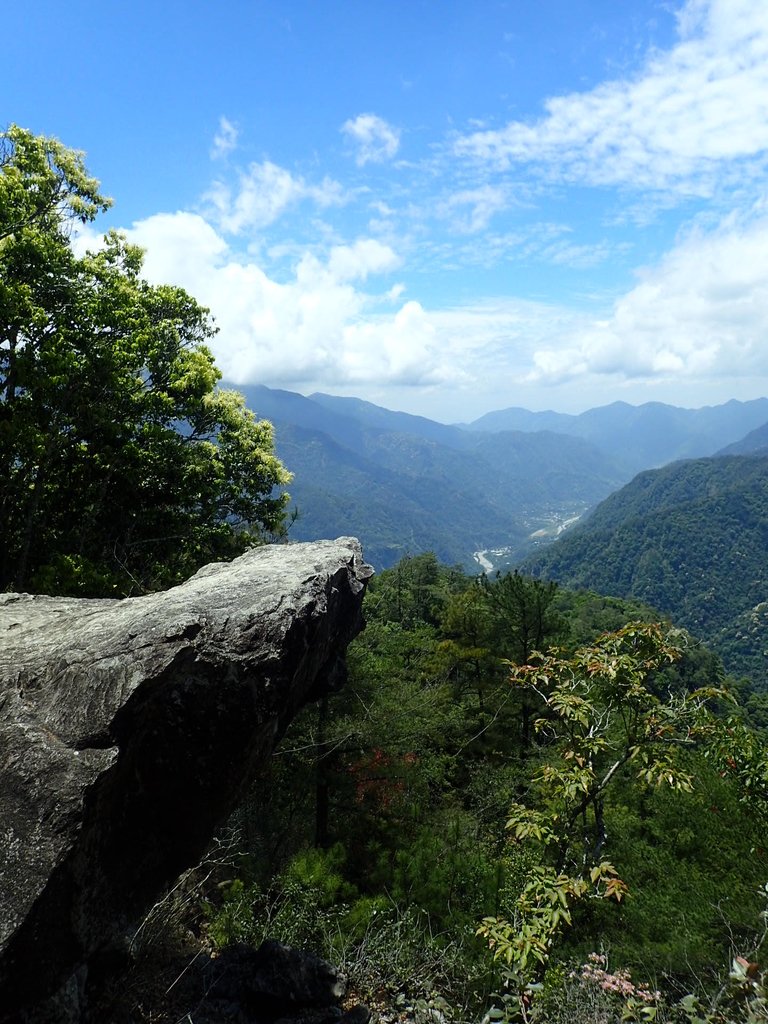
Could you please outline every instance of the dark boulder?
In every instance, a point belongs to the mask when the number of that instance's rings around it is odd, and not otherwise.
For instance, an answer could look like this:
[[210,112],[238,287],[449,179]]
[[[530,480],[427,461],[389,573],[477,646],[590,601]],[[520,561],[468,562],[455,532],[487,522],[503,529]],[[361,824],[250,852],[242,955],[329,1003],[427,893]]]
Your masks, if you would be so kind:
[[119,601],[70,599],[0,594],[0,1021],[77,1021],[86,977],[119,953],[137,920],[182,871],[199,861],[216,827],[230,814],[293,717],[305,703],[342,684],[344,651],[361,626],[363,588],[370,574],[354,539],[258,548],[229,563],[208,565],[186,583],[167,592]]
[[298,1015],[312,1024],[337,1020],[341,1017],[340,1002],[346,991],[346,981],[337,969],[319,957],[287,947],[274,940],[266,940],[257,950],[242,943],[225,949],[220,956],[207,962],[199,973],[203,982],[199,1010],[215,1019],[257,1024],[293,1019]]
[[128,989],[138,994],[138,999],[123,999],[117,991],[99,1005],[89,1006],[89,1024],[134,1024],[139,1021],[165,1021],[171,1024],[253,1024],[367,1024],[372,1014],[366,1005],[357,1004],[343,1010],[341,1001],[348,995],[346,978],[336,967],[312,953],[292,948],[274,940],[266,940],[257,948],[242,943],[230,946],[215,955],[207,955],[201,950],[174,971],[175,979],[162,995],[165,985],[160,986],[155,999],[148,1001],[137,985],[138,978],[127,977]]

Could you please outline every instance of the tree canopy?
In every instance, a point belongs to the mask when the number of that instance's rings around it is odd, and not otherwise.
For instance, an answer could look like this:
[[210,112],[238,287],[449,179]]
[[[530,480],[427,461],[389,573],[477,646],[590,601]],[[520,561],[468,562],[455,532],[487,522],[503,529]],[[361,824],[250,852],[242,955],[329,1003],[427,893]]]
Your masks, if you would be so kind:
[[[718,659],[683,631],[658,624],[659,614],[637,602],[569,591],[516,573],[486,579],[470,578],[427,553],[408,558],[373,577],[365,596],[366,628],[350,646],[348,684],[320,709],[306,708],[270,767],[272,784],[260,780],[236,824],[246,837],[239,881],[213,895],[209,909],[213,941],[261,941],[265,928],[282,941],[301,943],[367,966],[371,995],[396,979],[412,1003],[445,997],[455,1020],[515,1021],[578,1024],[623,1020],[730,1024],[764,1017],[728,1016],[732,1003],[740,1013],[763,998],[764,890],[768,754],[750,707],[738,704]],[[721,975],[735,951],[752,973]],[[419,959],[438,949],[441,962]]]
[[0,134],[0,519],[4,541],[0,559],[0,588],[119,596],[173,584],[209,561],[233,556],[281,527],[287,496],[273,492],[290,477],[274,454],[271,423],[257,420],[236,393],[218,389],[219,372],[206,342],[216,333],[208,311],[179,287],[151,285],[141,277],[142,251],[116,232],[108,232],[98,250],[77,256],[69,240],[73,221],[89,222],[110,205],[79,155],[55,141],[13,126]]

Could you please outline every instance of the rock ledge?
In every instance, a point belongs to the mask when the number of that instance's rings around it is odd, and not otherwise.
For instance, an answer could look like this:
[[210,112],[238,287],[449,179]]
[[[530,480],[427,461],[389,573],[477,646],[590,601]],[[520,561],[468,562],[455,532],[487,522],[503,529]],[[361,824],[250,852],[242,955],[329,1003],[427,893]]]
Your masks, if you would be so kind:
[[256,548],[232,562],[207,565],[186,583],[164,593],[117,601],[0,594],[0,1021],[75,1021],[87,975],[120,949],[132,926],[173,880],[201,857],[216,827],[229,815],[299,708],[343,682],[345,647],[362,627],[361,608],[364,587],[371,574],[354,539]]

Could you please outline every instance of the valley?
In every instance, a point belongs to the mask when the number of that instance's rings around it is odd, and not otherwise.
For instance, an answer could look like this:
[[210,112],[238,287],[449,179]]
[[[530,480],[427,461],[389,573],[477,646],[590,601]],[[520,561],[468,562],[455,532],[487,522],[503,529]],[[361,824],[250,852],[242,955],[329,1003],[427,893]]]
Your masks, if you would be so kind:
[[341,398],[317,393],[310,396],[259,386],[240,388],[250,409],[274,423],[276,452],[295,477],[287,489],[298,517],[289,530],[292,540],[310,540],[348,533],[359,537],[372,564],[380,570],[394,565],[401,557],[432,550],[444,562],[475,571],[482,565],[475,552],[502,552],[486,559],[497,570],[507,568],[553,541],[639,473],[684,458],[708,457],[748,436],[768,422],[768,398],[691,410],[655,403],[635,407],[619,402],[574,416],[512,409],[490,414],[471,424],[451,425],[385,409],[355,398]]
[[288,532],[293,541],[350,535],[359,537],[369,560],[379,572],[426,551],[470,574],[499,574],[517,569],[567,585],[645,602],[711,645],[724,658],[727,670],[747,675],[768,690],[768,625],[763,611],[768,593],[768,458],[765,454],[766,399],[691,410],[653,403],[636,408],[619,402],[575,417],[513,409],[489,415],[474,424],[454,426],[384,409],[361,400],[317,394],[311,397],[260,387],[244,389],[249,407],[275,424],[277,454],[295,476],[288,489],[298,516]]
[[531,516],[521,515],[521,522],[526,529],[530,530],[524,542],[516,547],[510,546],[482,550],[473,552],[473,558],[483,573],[510,571],[519,560],[539,548],[549,544],[582,519],[589,507],[585,505],[575,506],[564,506]]

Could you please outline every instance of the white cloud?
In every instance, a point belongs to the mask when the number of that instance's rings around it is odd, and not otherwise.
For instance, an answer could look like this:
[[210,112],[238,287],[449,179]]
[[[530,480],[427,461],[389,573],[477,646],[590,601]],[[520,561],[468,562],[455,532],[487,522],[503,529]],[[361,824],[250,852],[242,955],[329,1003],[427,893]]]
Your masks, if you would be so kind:
[[318,185],[309,183],[270,161],[251,164],[246,172],[240,172],[235,190],[223,181],[216,181],[203,198],[204,209],[220,229],[227,234],[239,234],[248,229],[261,229],[273,223],[290,207],[308,199],[321,208],[342,204],[346,200],[340,184],[327,177]]
[[344,329],[340,378],[342,382],[379,382],[385,379],[388,383],[411,385],[442,382],[448,375],[447,368],[441,365],[435,329],[421,305],[415,301],[407,301],[393,317],[379,317],[347,324]]
[[371,113],[365,113],[346,121],[341,129],[357,149],[355,160],[359,167],[371,162],[382,162],[395,156],[399,148],[400,141],[399,132],[380,117]]
[[653,52],[637,77],[606,82],[589,92],[555,97],[545,101],[546,115],[535,122],[514,121],[501,130],[473,132],[455,141],[455,152],[505,169],[514,164],[532,162],[556,179],[598,185],[622,185],[653,189],[675,189],[708,196],[733,164],[747,164],[738,173],[754,175],[763,164],[768,150],[768,5],[754,0],[689,0],[678,15],[679,41],[669,52]]
[[386,295],[387,300],[391,302],[397,301],[406,290],[405,286],[402,282],[398,282],[390,288]]
[[360,239],[352,245],[335,246],[331,249],[327,265],[328,273],[333,280],[343,281],[359,279],[364,281],[369,275],[388,271],[399,265],[399,260],[391,248],[374,239]]
[[[689,394],[728,390],[727,380],[750,380],[755,390],[768,373],[768,201],[723,219],[715,228],[692,228],[661,260],[639,272],[636,284],[602,312],[508,298],[437,310],[403,296],[403,285],[386,277],[402,265],[397,252],[380,240],[365,237],[348,244],[328,245],[324,256],[305,250],[294,259],[292,272],[278,280],[254,255],[236,255],[222,234],[198,213],[158,214],[135,224],[128,236],[147,250],[145,272],[150,281],[179,283],[211,309],[221,330],[212,343],[218,363],[227,378],[240,383],[260,382],[279,386],[359,390],[385,401],[385,388],[441,388],[448,408],[458,394],[473,395],[476,408],[484,392],[518,395],[507,404],[526,404],[526,395],[556,394],[561,407],[568,390],[599,405],[608,392],[666,388],[669,400],[679,401],[685,387]],[[541,257],[588,263],[596,254],[576,247],[553,225]],[[78,251],[99,244],[94,230],[86,225],[73,240]]]
[[589,244],[577,244],[561,240],[549,245],[544,245],[538,253],[537,258],[555,265],[569,267],[575,269],[587,269],[596,267],[612,258],[623,257],[632,246],[628,243],[621,243],[615,244],[605,241]]
[[[226,243],[210,224],[196,214],[188,212],[179,212],[171,214],[157,214],[137,223],[126,233],[130,241],[146,249],[144,275],[153,283],[168,283],[179,284],[197,296],[196,288],[203,282],[204,275],[203,268],[214,266],[226,255],[228,248]],[[172,239],[172,246],[168,245],[168,239]]]
[[219,128],[214,137],[212,147],[210,153],[211,159],[217,160],[225,157],[236,148],[239,134],[237,126],[222,115],[219,120]]
[[713,380],[737,376],[768,376],[768,218],[763,210],[755,218],[731,216],[709,234],[694,230],[655,266],[642,271],[638,284],[616,302],[611,314],[563,337],[562,345],[544,345],[535,352],[529,380],[563,381],[589,373],[624,380]]
[[402,303],[394,314],[376,311],[400,295],[391,289],[378,295],[364,292],[357,285],[372,276],[392,271],[400,263],[394,251],[376,240],[364,239],[331,248],[325,260],[306,252],[296,265],[293,278],[285,284],[274,280],[254,261],[237,261],[224,239],[200,215],[187,213],[157,215],[135,224],[128,235],[147,249],[145,272],[149,281],[179,283],[210,308],[221,331],[211,342],[218,364],[226,378],[237,383],[255,382],[286,385],[303,381],[326,386],[390,382],[413,385],[445,380],[454,372],[444,364],[441,340],[424,309],[414,301]]
[[479,187],[454,193],[440,207],[440,212],[451,219],[454,229],[466,233],[475,233],[485,230],[493,216],[506,208],[508,204],[506,190],[500,187],[487,184]]

